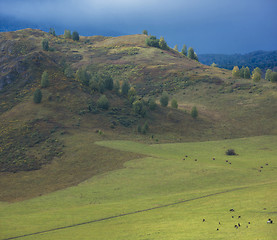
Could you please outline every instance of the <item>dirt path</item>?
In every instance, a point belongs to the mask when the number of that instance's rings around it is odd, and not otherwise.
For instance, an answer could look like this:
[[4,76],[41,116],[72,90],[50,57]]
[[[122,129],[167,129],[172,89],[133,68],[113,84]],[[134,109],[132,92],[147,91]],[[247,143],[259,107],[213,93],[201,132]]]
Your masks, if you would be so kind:
[[136,214],[153,210],[167,207],[184,203],[192,201],[209,197],[221,194],[227,193],[244,189],[249,187],[239,187],[241,188],[236,188],[219,192],[206,195],[189,199],[184,200],[159,206],[154,207],[131,212],[112,216],[104,218],[89,221],[71,225],[55,228],[42,231],[23,235],[8,238],[2,239],[0,240],[9,240],[22,238],[26,237],[40,234],[47,233],[64,229],[71,228],[83,225],[92,224],[92,223],[104,221],[112,219],[130,215]]

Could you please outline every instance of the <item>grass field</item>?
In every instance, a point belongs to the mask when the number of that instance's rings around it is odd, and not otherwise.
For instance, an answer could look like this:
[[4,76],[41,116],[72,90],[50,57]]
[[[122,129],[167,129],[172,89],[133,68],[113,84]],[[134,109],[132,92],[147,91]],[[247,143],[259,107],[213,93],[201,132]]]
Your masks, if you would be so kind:
[[[277,233],[276,223],[272,224],[266,224],[268,217],[276,222],[277,216],[277,207],[276,203],[277,195],[277,151],[276,147],[277,136],[263,136],[230,140],[192,143],[162,144],[148,145],[127,141],[99,141],[97,145],[124,151],[145,154],[145,158],[134,159],[125,163],[123,169],[111,171],[94,177],[78,185],[43,196],[16,203],[0,202],[0,239],[13,239],[18,236],[27,235],[16,239],[128,239],[136,240],[165,239],[258,239],[271,240],[276,239]],[[225,151],[231,147],[239,154],[235,156],[226,156]],[[237,229],[233,226],[238,223],[242,225]],[[229,212],[232,207],[236,212]],[[31,235],[39,232],[43,233]]]

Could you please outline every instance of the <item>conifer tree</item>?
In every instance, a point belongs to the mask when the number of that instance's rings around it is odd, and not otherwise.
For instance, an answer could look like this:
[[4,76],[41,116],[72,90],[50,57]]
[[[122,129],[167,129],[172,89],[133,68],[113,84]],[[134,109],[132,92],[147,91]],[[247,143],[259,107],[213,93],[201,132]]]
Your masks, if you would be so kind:
[[164,50],[167,50],[168,48],[168,46],[165,40],[164,41],[164,37],[161,37],[159,41],[159,47]]
[[75,41],[79,41],[79,33],[76,31],[75,30],[72,34],[72,39]]
[[181,52],[183,55],[187,56],[187,46],[184,44],[182,49]]
[[179,52],[178,47],[178,45],[175,45],[174,48],[175,51]]
[[198,112],[196,106],[194,106],[191,111],[191,115],[195,120],[198,116]]
[[271,71],[271,69],[267,69],[265,76],[265,79],[269,81],[271,80],[272,69]]
[[49,49],[49,43],[47,39],[43,39],[42,43],[42,47],[44,51],[48,51]]
[[240,75],[239,67],[238,66],[234,66],[232,72],[232,76],[235,77],[239,77]]
[[64,33],[64,37],[67,39],[71,39],[71,31],[69,30],[65,30]]
[[40,89],[36,89],[34,93],[33,98],[34,103],[39,104],[41,102],[42,98],[42,93]]
[[168,92],[163,92],[161,98],[160,97],[160,102],[161,106],[166,107],[167,107],[169,99],[169,97],[167,93]]

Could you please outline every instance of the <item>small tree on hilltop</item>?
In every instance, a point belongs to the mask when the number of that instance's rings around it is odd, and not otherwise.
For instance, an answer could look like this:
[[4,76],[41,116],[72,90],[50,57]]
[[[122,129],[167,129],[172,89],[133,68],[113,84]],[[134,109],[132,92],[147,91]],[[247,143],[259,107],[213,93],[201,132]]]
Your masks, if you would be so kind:
[[244,65],[239,71],[239,76],[242,78],[244,78],[244,74],[245,68]]
[[69,30],[65,30],[64,33],[64,37],[67,39],[71,39],[71,31]]
[[238,66],[234,66],[232,72],[232,76],[235,77],[239,77],[240,75],[239,67]]
[[164,41],[164,37],[161,37],[159,41],[159,47],[164,50],[167,50],[168,48],[168,46],[165,40]]
[[163,92],[161,97],[160,98],[160,102],[161,106],[166,107],[167,107],[169,99],[169,97],[167,93],[168,92]]
[[183,55],[187,56],[187,46],[184,44],[182,49],[181,52]]
[[198,58],[194,51],[194,50],[191,46],[188,50],[188,56],[187,54],[188,58],[189,58],[193,60],[197,60],[198,62]]
[[178,47],[178,45],[175,45],[174,48],[175,51],[179,52]]
[[79,41],[79,33],[76,31],[75,30],[72,34],[72,39],[75,41]]
[[198,112],[196,106],[194,106],[191,111],[191,116],[194,118],[192,119],[196,119],[198,116]]
[[34,103],[38,104],[41,103],[42,97],[42,93],[40,89],[36,89],[34,93],[33,98]]
[[141,32],[145,35],[148,35],[148,31],[147,30],[143,30],[143,32]]
[[146,44],[151,47],[155,47],[159,48],[159,38],[158,40],[155,36],[151,36],[148,38],[146,38]]
[[48,87],[49,85],[49,76],[47,71],[44,71],[41,77],[41,87],[44,88]]

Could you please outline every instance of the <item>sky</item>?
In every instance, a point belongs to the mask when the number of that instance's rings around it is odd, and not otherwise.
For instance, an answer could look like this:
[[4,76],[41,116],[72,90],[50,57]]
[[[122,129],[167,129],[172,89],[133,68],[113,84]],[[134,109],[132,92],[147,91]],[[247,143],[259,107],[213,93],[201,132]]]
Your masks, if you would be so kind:
[[180,51],[184,43],[189,47],[193,47],[197,54],[217,53],[228,54],[240,53],[242,54],[258,50],[277,50],[277,0],[0,0],[0,31],[15,30],[30,27],[48,31],[50,27],[55,28],[57,34],[63,34],[64,29],[76,30],[83,36],[101,35],[108,36],[117,36],[141,33],[145,29],[150,34],[159,37],[163,36],[171,48],[177,44]]

